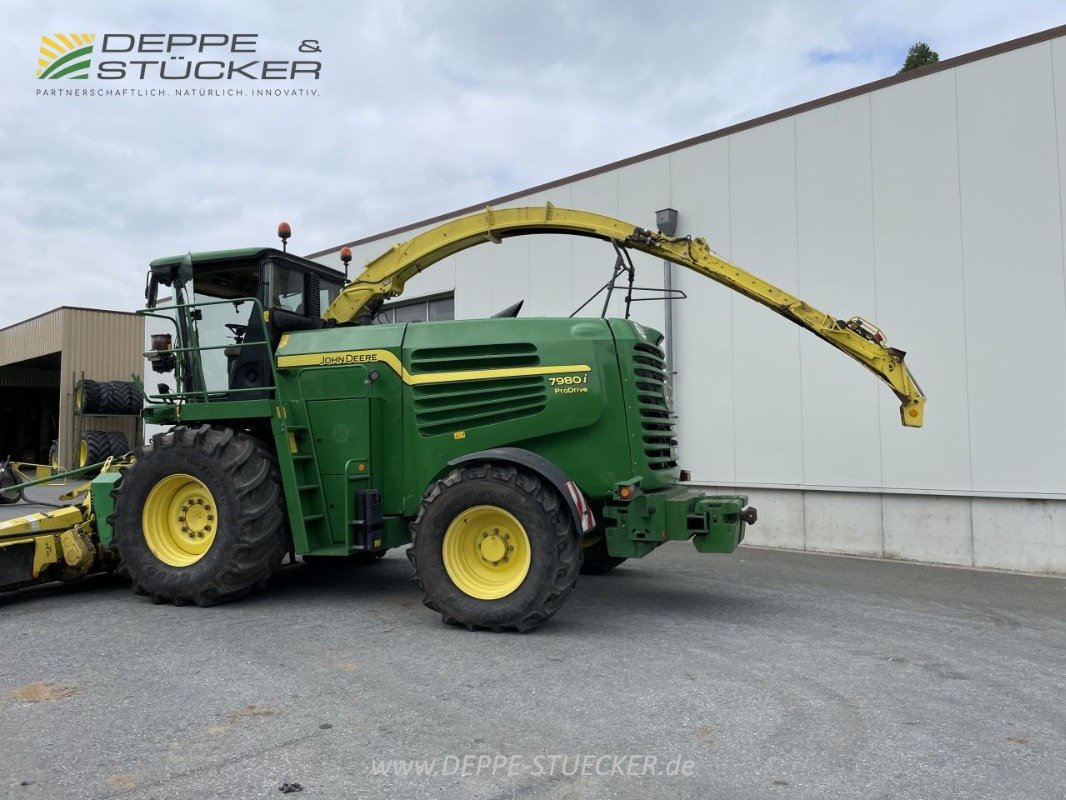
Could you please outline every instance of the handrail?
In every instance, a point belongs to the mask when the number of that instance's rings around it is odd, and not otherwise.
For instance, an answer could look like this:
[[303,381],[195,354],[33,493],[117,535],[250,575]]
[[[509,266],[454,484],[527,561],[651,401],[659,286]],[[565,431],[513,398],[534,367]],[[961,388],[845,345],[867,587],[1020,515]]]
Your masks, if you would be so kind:
[[[192,347],[186,346],[172,347],[165,351],[148,351],[153,352],[188,353],[193,354],[198,372],[203,376],[202,359],[200,355],[203,351],[223,350],[233,347],[263,346],[267,348],[273,387],[277,385],[277,372],[269,337],[269,333],[261,302],[252,296],[242,298],[209,300],[179,303],[138,310],[137,315],[164,319],[174,324],[176,332],[181,331],[176,318],[165,314],[154,313],[160,311],[175,311],[179,313],[187,313],[198,308],[216,305],[231,305],[239,306],[249,302],[253,304],[253,310],[261,328],[264,339],[257,341]],[[264,390],[260,387],[208,391],[205,380],[202,390],[180,391],[187,381],[183,374],[184,368],[184,358],[177,358],[177,364],[175,393],[147,395],[150,401],[170,403],[192,399],[207,403],[219,401],[211,399],[212,394],[224,393],[228,395],[258,393]]]

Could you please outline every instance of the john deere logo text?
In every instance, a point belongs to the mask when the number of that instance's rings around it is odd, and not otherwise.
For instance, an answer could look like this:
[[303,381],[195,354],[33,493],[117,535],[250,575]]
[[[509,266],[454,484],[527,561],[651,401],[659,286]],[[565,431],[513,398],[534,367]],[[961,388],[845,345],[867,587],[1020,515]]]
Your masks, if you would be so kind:
[[42,35],[37,64],[37,78],[42,79],[89,79],[95,34],[58,34]]

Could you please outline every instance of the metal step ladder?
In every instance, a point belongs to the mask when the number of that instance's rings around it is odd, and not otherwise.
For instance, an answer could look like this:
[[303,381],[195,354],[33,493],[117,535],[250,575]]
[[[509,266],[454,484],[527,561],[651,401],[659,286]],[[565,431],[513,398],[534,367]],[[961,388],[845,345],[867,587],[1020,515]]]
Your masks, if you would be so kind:
[[[334,544],[327,514],[327,509],[313,437],[308,422],[306,407],[304,401],[290,401],[281,406],[283,413],[279,432],[276,436],[281,470],[296,490],[299,514],[290,514],[294,529],[292,533],[299,547],[299,539],[304,538],[310,549]],[[286,459],[283,453],[290,453],[290,458]],[[288,504],[292,507],[292,497]]]

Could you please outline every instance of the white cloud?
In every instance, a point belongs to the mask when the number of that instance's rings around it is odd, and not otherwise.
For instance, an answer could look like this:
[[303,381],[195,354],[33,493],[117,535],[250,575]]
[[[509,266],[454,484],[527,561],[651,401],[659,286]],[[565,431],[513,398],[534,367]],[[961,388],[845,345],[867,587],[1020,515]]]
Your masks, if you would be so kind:
[[[1,37],[5,80],[0,92],[0,224],[5,248],[0,267],[0,327],[61,304],[131,309],[139,305],[146,263],[153,257],[192,250],[272,243],[275,222],[287,218],[295,229],[294,250],[306,252],[501,195],[894,73],[908,45],[923,38],[945,58],[1062,23],[1059,2],[846,3],[829,0],[799,3],[574,2],[400,1],[305,4],[201,1],[177,4],[8,2]],[[40,34],[82,30],[96,32],[257,32],[264,52],[288,54],[302,38],[319,39],[325,66],[317,98],[38,99],[32,61]],[[54,82],[48,86],[100,85],[100,81]]]

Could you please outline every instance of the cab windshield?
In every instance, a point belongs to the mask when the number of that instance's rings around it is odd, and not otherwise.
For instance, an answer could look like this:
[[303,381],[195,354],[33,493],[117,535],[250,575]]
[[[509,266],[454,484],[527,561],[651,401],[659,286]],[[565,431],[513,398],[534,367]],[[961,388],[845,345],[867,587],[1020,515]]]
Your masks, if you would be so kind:
[[[235,266],[205,267],[194,272],[192,297],[200,314],[199,320],[194,319],[199,347],[223,349],[201,349],[201,359],[205,388],[209,392],[225,391],[230,388],[229,366],[234,354],[232,349],[228,352],[225,348],[234,347],[244,339],[248,331],[261,324],[257,317],[255,306],[249,302],[238,302],[243,298],[260,298],[261,271],[258,263]],[[233,300],[233,303],[218,303],[217,300]],[[257,330],[255,338],[262,338],[261,332]]]

